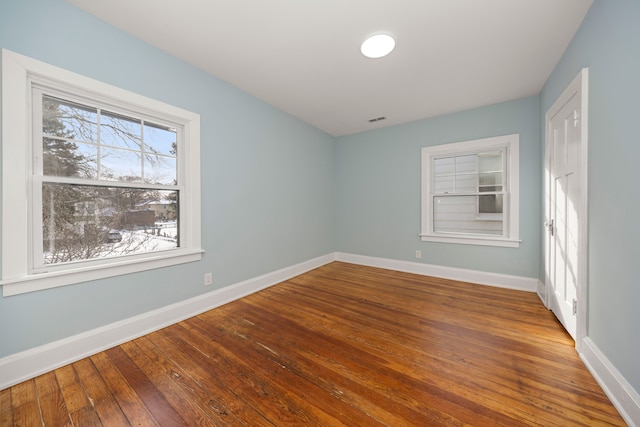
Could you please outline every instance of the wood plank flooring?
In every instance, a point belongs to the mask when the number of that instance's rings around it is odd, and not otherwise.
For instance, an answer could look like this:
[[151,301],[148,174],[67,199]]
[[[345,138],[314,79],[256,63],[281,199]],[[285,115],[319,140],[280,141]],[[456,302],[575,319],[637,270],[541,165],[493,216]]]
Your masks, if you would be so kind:
[[30,380],[0,392],[0,426],[460,426],[622,426],[624,422],[580,360],[568,335],[534,294],[458,282],[335,262],[250,296]]

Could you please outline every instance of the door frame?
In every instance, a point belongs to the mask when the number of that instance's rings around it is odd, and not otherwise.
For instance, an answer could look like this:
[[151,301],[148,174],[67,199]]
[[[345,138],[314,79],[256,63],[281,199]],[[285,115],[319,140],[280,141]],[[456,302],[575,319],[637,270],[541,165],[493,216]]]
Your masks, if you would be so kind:
[[544,172],[544,226],[543,230],[544,240],[545,289],[544,302],[549,309],[551,294],[550,269],[551,240],[546,225],[551,220],[551,205],[550,201],[552,180],[550,175],[551,153],[550,147],[552,136],[551,120],[573,96],[578,96],[580,100],[581,117],[578,117],[580,128],[580,143],[578,165],[578,184],[580,189],[578,204],[578,258],[577,289],[576,336],[575,343],[576,349],[580,354],[582,347],[582,341],[587,335],[588,293],[588,138],[588,68],[583,68],[548,110],[545,116],[545,149]]

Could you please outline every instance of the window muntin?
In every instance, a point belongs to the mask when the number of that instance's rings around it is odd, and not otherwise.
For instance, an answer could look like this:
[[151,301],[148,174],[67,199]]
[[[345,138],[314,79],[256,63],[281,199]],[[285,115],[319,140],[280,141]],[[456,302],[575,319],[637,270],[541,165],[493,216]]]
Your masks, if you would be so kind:
[[[2,252],[2,294],[6,296],[201,260],[200,233],[200,115],[2,49],[2,158],[2,230],[1,234]],[[153,211],[156,218],[154,236],[170,239],[174,247],[133,252],[114,249],[110,255],[75,261],[63,260],[49,264],[43,253],[50,247],[51,233],[45,232],[44,215],[60,246],[63,238],[55,235],[56,223],[66,216],[68,229],[86,229],[87,236],[99,232],[110,246],[102,248],[122,247],[121,243],[127,239],[127,230],[112,229],[103,212],[117,212],[113,207],[105,208],[105,196],[126,190],[135,192],[145,201],[131,211]],[[71,207],[43,207],[43,192],[81,190],[83,200],[70,200]],[[132,127],[128,136],[115,138],[100,140],[102,118],[105,127],[118,121]],[[109,171],[109,162],[115,154],[128,159],[127,167]],[[92,215],[92,223],[77,224],[77,217]],[[42,92],[39,102],[34,101],[38,90]],[[95,192],[101,197],[89,197]]]
[[428,241],[451,242],[508,246],[517,245],[518,232],[517,219],[517,188],[513,191],[512,186],[518,183],[517,171],[518,143],[518,135],[504,136],[423,148],[423,192],[422,196],[423,212],[421,238]]

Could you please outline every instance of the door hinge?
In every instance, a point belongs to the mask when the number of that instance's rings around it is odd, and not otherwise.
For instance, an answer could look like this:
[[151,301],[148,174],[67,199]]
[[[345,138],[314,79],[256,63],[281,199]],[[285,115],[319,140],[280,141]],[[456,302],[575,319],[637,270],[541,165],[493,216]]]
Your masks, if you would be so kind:
[[573,315],[576,315],[577,313],[577,300],[575,299],[573,299],[572,304],[572,309]]
[[573,124],[574,128],[577,128],[579,123],[579,115],[577,110],[574,110],[573,119]]

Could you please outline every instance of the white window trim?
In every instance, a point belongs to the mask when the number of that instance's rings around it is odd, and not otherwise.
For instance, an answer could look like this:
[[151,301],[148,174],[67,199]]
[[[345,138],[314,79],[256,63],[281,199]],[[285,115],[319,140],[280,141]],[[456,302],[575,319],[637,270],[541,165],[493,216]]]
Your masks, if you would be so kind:
[[[2,48],[2,278],[3,296],[13,295],[142,271],[200,260],[203,252],[201,248],[200,157],[200,115],[71,72],[6,50]],[[89,266],[80,263],[65,270],[53,268],[48,272],[32,274],[29,268],[29,247],[31,240],[29,225],[29,200],[32,147],[32,131],[30,127],[31,82],[33,78],[47,81],[51,85],[59,84],[76,88],[80,91],[104,99],[110,99],[115,105],[123,101],[138,108],[143,112],[160,112],[162,116],[170,117],[184,126],[184,143],[180,151],[185,161],[183,165],[189,172],[180,176],[184,181],[185,194],[181,194],[181,204],[185,204],[180,233],[182,247],[173,250],[121,257]]]
[[[422,241],[506,247],[519,247],[520,243],[519,236],[519,134],[508,135],[425,147],[421,150],[422,167],[421,194],[421,231],[420,236]],[[505,236],[497,236],[470,234],[436,233],[433,229],[432,165],[434,157],[439,157],[443,155],[459,155],[489,150],[507,147],[507,164],[506,177],[507,191],[505,205],[507,209],[503,215],[506,222]]]

